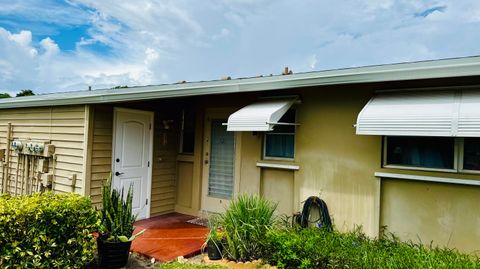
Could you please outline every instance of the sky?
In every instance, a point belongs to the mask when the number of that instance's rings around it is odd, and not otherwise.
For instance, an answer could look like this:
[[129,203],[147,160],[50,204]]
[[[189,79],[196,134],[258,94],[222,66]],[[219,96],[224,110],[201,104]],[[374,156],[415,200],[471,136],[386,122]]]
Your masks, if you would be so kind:
[[15,93],[22,89],[31,89],[38,93],[79,90],[109,88],[122,85],[133,86],[172,83],[183,81],[213,80],[228,76],[234,78],[278,74],[287,66],[295,73],[361,66],[480,55],[480,0],[299,0],[295,1],[277,0],[157,0],[66,0],[0,0],[0,92]]

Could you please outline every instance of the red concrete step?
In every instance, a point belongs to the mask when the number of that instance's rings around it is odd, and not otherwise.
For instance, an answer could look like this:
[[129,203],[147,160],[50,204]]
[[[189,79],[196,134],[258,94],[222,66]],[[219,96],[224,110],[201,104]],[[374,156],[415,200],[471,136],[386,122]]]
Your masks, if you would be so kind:
[[146,229],[146,231],[132,242],[131,251],[150,257],[162,262],[166,262],[174,260],[179,256],[190,257],[199,254],[204,243],[208,232],[208,228],[185,222],[196,217],[177,213],[171,213],[135,222],[136,232]]

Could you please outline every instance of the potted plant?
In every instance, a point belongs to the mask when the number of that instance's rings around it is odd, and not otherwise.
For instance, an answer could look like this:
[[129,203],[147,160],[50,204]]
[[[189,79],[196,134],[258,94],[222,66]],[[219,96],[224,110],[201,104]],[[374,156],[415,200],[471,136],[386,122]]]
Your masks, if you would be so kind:
[[206,243],[207,249],[207,253],[210,260],[218,260],[222,259],[222,249],[223,249],[222,245],[223,235],[222,231],[220,229],[219,221],[217,217],[211,216],[208,221],[208,225],[209,231],[207,235]]
[[133,191],[132,186],[129,187],[126,199],[124,199],[124,190],[120,191],[111,187],[111,176],[102,188],[102,207],[101,212],[103,231],[99,235],[97,240],[98,256],[98,264],[100,268],[116,268],[125,267],[128,261],[129,254],[131,243],[135,238],[144,232],[144,229],[135,235],[133,233],[135,229],[133,225],[137,216],[132,211],[132,205]]

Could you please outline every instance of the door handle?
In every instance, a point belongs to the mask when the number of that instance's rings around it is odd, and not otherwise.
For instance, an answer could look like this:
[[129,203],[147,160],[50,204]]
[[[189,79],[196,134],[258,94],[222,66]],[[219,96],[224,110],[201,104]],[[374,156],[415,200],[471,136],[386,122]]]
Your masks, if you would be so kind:
[[115,172],[115,176],[119,176],[125,174],[122,172],[117,172],[119,171]]

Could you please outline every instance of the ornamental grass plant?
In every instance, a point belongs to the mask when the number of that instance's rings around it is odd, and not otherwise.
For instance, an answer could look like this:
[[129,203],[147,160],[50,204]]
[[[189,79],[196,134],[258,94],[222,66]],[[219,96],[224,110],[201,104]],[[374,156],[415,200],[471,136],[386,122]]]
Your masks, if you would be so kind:
[[268,200],[257,196],[247,195],[242,195],[231,202],[225,213],[220,216],[220,224],[222,228],[224,236],[223,244],[224,254],[228,259],[236,261],[251,261],[260,258],[262,249],[265,242],[267,232],[275,227],[276,221],[275,212],[277,205]]

